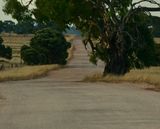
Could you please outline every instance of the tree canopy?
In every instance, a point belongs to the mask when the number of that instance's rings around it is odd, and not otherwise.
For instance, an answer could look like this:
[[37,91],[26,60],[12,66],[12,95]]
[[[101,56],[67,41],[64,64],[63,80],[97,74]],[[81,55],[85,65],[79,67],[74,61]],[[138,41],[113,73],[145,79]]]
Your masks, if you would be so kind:
[[[95,64],[98,59],[100,59],[105,62],[106,66],[104,71],[104,75],[108,74],[108,73],[120,75],[124,74],[132,68],[143,68],[147,66],[153,65],[154,59],[154,45],[153,38],[149,29],[145,22],[149,15],[150,15],[150,11],[160,11],[160,3],[155,0],[136,0],[136,2],[133,0],[29,0],[26,2],[15,0],[5,0],[6,2],[4,11],[12,16],[18,20],[21,20],[25,17],[29,16],[33,17],[37,20],[42,22],[53,21],[60,25],[64,29],[70,24],[74,24],[82,33],[85,38],[84,43],[85,45],[90,44],[92,50],[90,51],[91,59]],[[140,4],[146,2],[151,5],[155,5],[155,7],[145,7]],[[33,2],[35,2],[35,8],[31,9],[30,10],[29,5]],[[19,13],[19,17],[17,19],[17,12]]]
[[21,56],[25,63],[29,65],[47,64],[56,64],[65,65],[67,62],[68,53],[67,51],[71,46],[71,44],[65,40],[64,36],[63,36],[61,31],[57,28],[53,29],[47,28],[45,29],[43,29],[37,32],[33,38],[32,38],[29,46],[24,45],[21,49]]

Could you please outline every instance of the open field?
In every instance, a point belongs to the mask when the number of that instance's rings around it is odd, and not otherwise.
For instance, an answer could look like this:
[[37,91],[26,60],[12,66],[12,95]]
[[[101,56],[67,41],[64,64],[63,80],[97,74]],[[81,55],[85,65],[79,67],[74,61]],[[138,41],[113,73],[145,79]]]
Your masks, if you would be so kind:
[[30,41],[33,36],[34,35],[2,35],[3,41],[4,39],[4,44],[11,47],[12,49],[13,54],[12,52],[12,58],[11,63],[16,63],[18,64],[22,62],[20,56],[20,49],[23,45],[27,44],[25,45],[29,44]]

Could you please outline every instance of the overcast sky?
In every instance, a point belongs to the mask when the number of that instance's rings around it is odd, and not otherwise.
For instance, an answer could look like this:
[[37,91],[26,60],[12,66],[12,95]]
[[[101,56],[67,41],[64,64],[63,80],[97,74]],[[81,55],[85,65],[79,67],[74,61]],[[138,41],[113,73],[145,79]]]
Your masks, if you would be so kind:
[[[12,19],[11,16],[8,16],[3,13],[2,9],[4,5],[4,4],[3,0],[0,0],[0,20],[8,20]],[[160,16],[160,12],[156,12],[154,13],[153,14],[153,15]],[[149,4],[145,4],[145,6],[149,6]],[[157,0],[157,2],[160,1],[160,0]],[[134,0],[136,1],[138,0]]]
[[6,20],[11,19],[11,16],[7,16],[3,13],[2,9],[4,5],[4,4],[3,0],[0,0],[0,20]]

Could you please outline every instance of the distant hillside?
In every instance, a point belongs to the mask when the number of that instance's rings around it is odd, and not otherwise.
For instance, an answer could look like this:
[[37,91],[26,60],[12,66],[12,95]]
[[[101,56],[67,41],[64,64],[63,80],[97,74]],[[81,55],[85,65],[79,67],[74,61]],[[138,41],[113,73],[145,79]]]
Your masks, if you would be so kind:
[[74,27],[70,27],[68,30],[67,28],[65,33],[68,34],[72,34],[80,36],[81,35],[80,31],[79,31]]

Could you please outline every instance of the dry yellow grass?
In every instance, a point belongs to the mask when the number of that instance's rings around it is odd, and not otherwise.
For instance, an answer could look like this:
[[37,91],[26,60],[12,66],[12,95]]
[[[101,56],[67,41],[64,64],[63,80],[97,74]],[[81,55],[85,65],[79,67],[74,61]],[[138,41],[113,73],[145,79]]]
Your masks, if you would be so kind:
[[45,76],[49,71],[58,69],[61,67],[58,65],[41,65],[39,66],[25,66],[25,67],[10,69],[12,70],[1,71],[0,78],[0,82],[5,81],[21,80],[26,80],[33,79]]
[[71,48],[68,49],[68,56],[67,60],[70,61],[73,57],[74,53],[73,55],[75,48],[76,47],[72,44]]
[[124,82],[141,83],[147,83],[155,86],[155,88],[160,88],[160,67],[150,67],[152,68],[148,68],[140,70],[131,70],[130,72],[123,76],[119,76],[109,75],[105,77],[102,77],[102,74],[98,73],[95,74],[91,76],[86,77],[84,80],[84,81],[88,81],[92,82],[96,81],[109,82],[119,83],[120,82]]
[[4,43],[6,46],[10,46],[12,49],[12,58],[11,62],[17,63],[21,63],[20,54],[20,50],[23,45],[29,44],[30,41],[33,36],[34,35],[24,35],[10,34],[12,35],[8,34],[5,34],[1,35],[4,41]]
[[154,38],[155,42],[159,44],[160,44],[160,38]]

